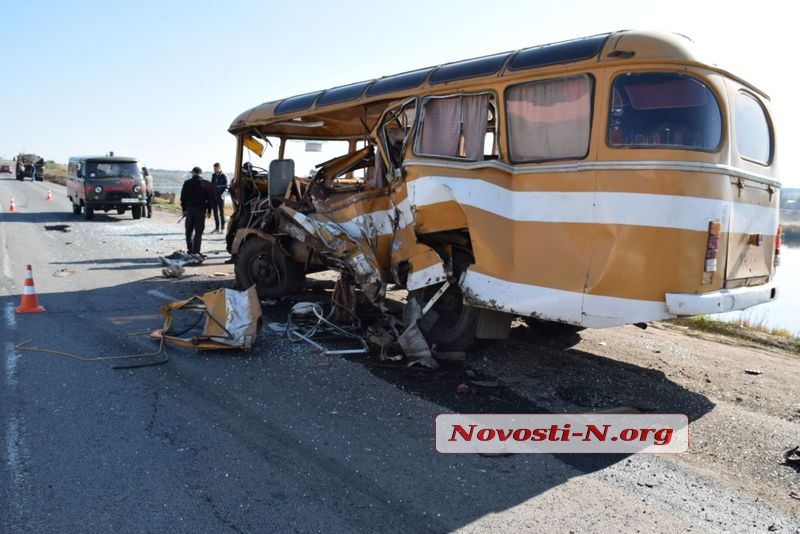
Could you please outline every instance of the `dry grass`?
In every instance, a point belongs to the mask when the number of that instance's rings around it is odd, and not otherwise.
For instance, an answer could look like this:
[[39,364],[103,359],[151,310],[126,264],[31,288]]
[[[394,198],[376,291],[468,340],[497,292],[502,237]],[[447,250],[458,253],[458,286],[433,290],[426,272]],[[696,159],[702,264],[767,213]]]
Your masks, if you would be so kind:
[[694,330],[718,334],[748,341],[763,345],[776,347],[800,354],[800,338],[785,329],[776,329],[767,327],[763,322],[755,321],[745,318],[738,322],[728,322],[716,320],[703,316],[678,318],[667,322],[680,325]]
[[61,185],[66,185],[67,175],[67,165],[55,163],[48,163],[45,165],[44,174],[44,180]]

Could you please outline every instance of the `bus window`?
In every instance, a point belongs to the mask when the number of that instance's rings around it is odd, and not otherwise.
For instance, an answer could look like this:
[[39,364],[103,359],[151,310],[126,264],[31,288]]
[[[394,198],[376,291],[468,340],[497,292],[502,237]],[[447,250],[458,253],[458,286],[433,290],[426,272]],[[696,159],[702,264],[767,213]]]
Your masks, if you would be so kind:
[[684,148],[711,151],[716,150],[721,141],[722,128],[720,107],[711,90],[696,78],[678,73],[629,73],[615,78],[613,85],[608,141],[611,146],[648,146],[657,145],[661,147]]
[[735,112],[736,137],[738,152],[742,157],[765,165],[770,162],[772,149],[770,127],[764,110],[757,100],[747,93],[739,93],[736,98]]
[[[401,106],[386,113],[379,130],[380,141],[388,157],[392,172],[392,176],[400,169],[408,135],[413,127],[416,111],[416,102],[412,99]],[[374,174],[378,184],[385,184],[383,178],[385,171],[381,157],[376,157],[376,166]]]
[[572,77],[552,79],[512,86],[506,91],[506,107],[508,119],[509,158],[515,163],[577,158],[584,158],[588,152],[591,124],[592,78],[587,74]]
[[487,132],[491,138],[488,157],[494,154],[494,139],[495,115],[492,94],[480,94],[429,98],[424,101],[420,127],[417,139],[416,152],[421,155],[440,156],[459,158],[471,161],[484,161],[487,145]]

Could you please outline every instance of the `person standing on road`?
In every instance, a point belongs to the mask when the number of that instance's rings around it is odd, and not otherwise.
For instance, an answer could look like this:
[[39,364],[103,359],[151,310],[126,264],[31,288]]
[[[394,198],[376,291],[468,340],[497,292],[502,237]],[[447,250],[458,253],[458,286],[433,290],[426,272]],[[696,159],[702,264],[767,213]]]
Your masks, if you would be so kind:
[[225,229],[224,200],[224,194],[228,186],[228,181],[226,175],[221,171],[221,167],[219,163],[213,164],[214,172],[211,178],[211,182],[215,188],[215,200],[213,210],[215,225],[215,233]]
[[146,216],[150,219],[152,216],[152,203],[154,192],[153,178],[149,171],[148,167],[142,167],[141,171],[145,182],[146,188]]
[[205,220],[204,215],[210,215],[214,200],[212,191],[203,184],[201,167],[193,167],[191,178],[185,181],[182,187],[180,198],[180,202],[185,221],[185,229],[188,254],[201,254],[202,235],[205,227]]

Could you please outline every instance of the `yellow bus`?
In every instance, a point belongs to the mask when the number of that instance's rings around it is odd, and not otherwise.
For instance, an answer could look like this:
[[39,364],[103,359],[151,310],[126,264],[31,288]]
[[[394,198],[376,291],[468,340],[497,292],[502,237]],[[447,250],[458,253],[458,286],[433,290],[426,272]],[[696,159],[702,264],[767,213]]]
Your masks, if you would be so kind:
[[778,297],[773,277],[780,253],[779,193],[775,134],[767,94],[730,72],[703,61],[691,40],[674,33],[620,31],[430,67],[268,102],[243,112],[229,127],[238,140],[233,196],[235,212],[227,232],[228,250],[235,256],[237,281],[244,286],[255,285],[263,297],[297,292],[307,272],[332,268],[342,272],[342,286],[357,286],[382,310],[388,284],[409,290],[403,333],[419,341],[418,330],[433,351],[464,351],[475,338],[503,338],[514,317],[596,328],[743,309]]

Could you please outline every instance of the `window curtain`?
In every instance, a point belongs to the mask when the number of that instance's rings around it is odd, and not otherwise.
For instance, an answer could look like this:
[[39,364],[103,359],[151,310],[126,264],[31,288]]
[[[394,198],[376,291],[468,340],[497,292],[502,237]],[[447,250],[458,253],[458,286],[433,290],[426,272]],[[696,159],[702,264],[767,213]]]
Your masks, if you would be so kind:
[[460,139],[461,123],[461,106],[459,98],[447,98],[445,99],[431,99],[425,104],[422,128],[420,136],[419,151],[423,154],[450,156],[458,156]]
[[426,103],[418,150],[421,154],[426,154],[456,157],[460,156],[473,161],[483,160],[484,144],[488,120],[489,95],[484,94],[432,99]]
[[510,89],[507,98],[507,107],[510,130],[509,137],[511,159],[515,161],[531,161],[583,157],[587,152],[590,132],[591,110],[591,83],[587,75],[522,85]]
[[463,156],[472,161],[482,161],[484,153],[484,144],[488,123],[488,117],[489,95],[472,95],[462,97],[462,111],[464,150]]

